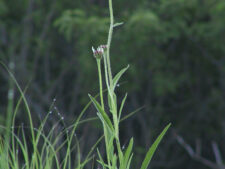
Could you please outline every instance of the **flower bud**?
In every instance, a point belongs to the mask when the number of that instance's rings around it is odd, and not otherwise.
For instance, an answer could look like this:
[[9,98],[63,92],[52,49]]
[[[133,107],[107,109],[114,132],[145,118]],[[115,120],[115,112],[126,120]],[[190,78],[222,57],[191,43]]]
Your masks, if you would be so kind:
[[96,51],[93,46],[92,48],[93,54],[96,59],[101,59],[103,56],[104,52],[105,52],[107,47],[105,46],[107,45],[100,45],[97,49]]

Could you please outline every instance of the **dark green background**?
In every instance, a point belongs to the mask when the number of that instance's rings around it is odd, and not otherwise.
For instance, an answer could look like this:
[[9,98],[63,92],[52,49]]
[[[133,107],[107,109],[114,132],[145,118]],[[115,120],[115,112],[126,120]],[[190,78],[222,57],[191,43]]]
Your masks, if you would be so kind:
[[[201,162],[193,159],[176,140],[175,134],[182,136],[187,143],[195,149],[197,145],[201,145],[201,156],[215,163],[215,157],[211,144],[215,140],[225,161],[225,39],[225,0],[113,0],[115,17],[116,22],[125,22],[122,26],[115,28],[112,44],[111,57],[113,74],[130,63],[130,68],[122,79],[122,84],[117,90],[119,102],[127,91],[128,99],[124,111],[124,115],[140,107],[145,106],[142,110],[121,124],[121,142],[126,146],[130,137],[134,136],[135,144],[134,168],[138,169],[147,149],[166,124],[172,122],[172,127],[161,144],[151,164],[151,168],[158,169],[204,169],[209,168]],[[109,24],[109,18],[107,0],[0,0],[0,60],[9,66],[23,89],[28,85],[26,96],[32,111],[32,113],[36,126],[46,114],[55,97],[57,110],[49,119],[47,128],[51,128],[55,121],[59,120],[58,111],[65,117],[64,122],[69,126],[88,101],[87,93],[96,94],[98,90],[98,82],[96,62],[92,55],[91,47],[106,43]],[[87,123],[79,128],[78,136],[81,140],[81,149],[84,156],[93,143],[101,136],[100,123],[96,121]],[[10,79],[6,71],[0,66],[0,124],[5,126],[7,103],[7,95]],[[16,119],[16,124],[26,123],[26,113],[22,107]],[[97,116],[95,110],[92,106],[85,114],[85,118]],[[14,88],[16,103],[19,96],[18,91]]]

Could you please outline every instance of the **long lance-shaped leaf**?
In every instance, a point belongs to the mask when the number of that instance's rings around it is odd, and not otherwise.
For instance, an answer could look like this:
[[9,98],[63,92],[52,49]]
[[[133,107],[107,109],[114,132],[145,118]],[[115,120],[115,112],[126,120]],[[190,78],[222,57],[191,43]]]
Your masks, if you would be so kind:
[[147,169],[148,166],[158,146],[165,134],[171,125],[171,124],[172,123],[168,124],[157,138],[153,144],[148,151],[144,160],[142,164],[141,169]]
[[130,157],[128,162],[127,167],[126,169],[129,169],[130,168],[131,160],[132,162],[133,152]]
[[131,138],[128,146],[125,152],[123,163],[122,167],[120,168],[123,169],[128,169],[128,165],[129,159],[130,158],[133,146],[133,138]]
[[116,74],[116,75],[113,79],[113,92],[120,78],[126,71],[129,67],[129,64],[127,67],[122,69],[123,70],[119,70],[121,71]]
[[97,102],[95,98],[93,98],[90,94],[89,96],[94,105],[98,111],[100,113],[101,113],[102,116],[104,120],[108,126],[113,132],[114,130],[114,129],[110,119],[106,113],[102,108],[98,102]]
[[145,107],[143,106],[135,110],[127,115],[120,119],[120,122],[122,122],[132,116],[136,113],[143,109]]
[[126,94],[122,101],[119,112],[119,120],[120,120],[122,112],[124,105],[125,102],[127,97],[127,92]]

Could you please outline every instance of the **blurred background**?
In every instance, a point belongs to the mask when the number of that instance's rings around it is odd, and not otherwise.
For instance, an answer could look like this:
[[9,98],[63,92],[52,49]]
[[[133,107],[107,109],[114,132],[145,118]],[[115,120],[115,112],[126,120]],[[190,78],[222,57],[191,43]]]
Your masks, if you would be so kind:
[[[225,0],[113,0],[115,17],[116,22],[125,22],[122,26],[115,28],[112,44],[111,57],[113,74],[117,73],[120,69],[130,64],[130,68],[122,79],[121,84],[117,89],[118,97],[120,102],[127,91],[128,97],[124,111],[124,116],[138,108],[143,107],[140,111],[122,123],[120,134],[122,144],[126,147],[130,138],[134,137],[135,143],[133,168],[138,169],[147,150],[157,136],[168,123],[172,122],[172,127],[160,145],[151,163],[151,168],[158,169],[220,169],[224,167],[225,153],[225,19]],[[63,116],[63,123],[58,125],[58,129],[71,125],[87,103],[89,102],[88,93],[94,95],[98,93],[98,80],[96,62],[92,55],[91,46],[95,47],[106,43],[109,23],[107,0],[0,0],[0,60],[4,62],[14,74],[22,89],[27,88],[26,97],[31,108],[35,126],[38,126],[49,110],[53,112],[47,122],[46,131]],[[0,66],[0,125],[10,125],[11,114],[10,105],[15,105],[20,95],[8,74],[2,66]],[[83,158],[90,148],[102,134],[100,121],[91,121],[80,126],[76,134],[80,140]],[[22,106],[16,118],[16,125],[27,125],[28,118]],[[83,118],[96,117],[96,110],[92,107],[87,110]],[[98,146],[103,150],[104,144]],[[55,108],[50,108],[53,103]],[[0,130],[0,134],[5,131]]]

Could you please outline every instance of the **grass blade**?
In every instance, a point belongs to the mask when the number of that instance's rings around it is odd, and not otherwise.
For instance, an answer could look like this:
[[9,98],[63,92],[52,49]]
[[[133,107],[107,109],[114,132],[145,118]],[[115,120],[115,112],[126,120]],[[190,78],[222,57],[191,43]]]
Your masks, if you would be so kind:
[[122,69],[121,71],[117,73],[115,77],[113,79],[113,90],[114,90],[118,82],[121,77],[126,71],[129,67],[129,64],[127,67]]
[[161,133],[157,138],[153,144],[150,148],[146,155],[146,156],[142,164],[141,169],[147,169],[148,166],[158,146],[165,134],[171,125],[171,123],[169,123],[164,129]]
[[114,28],[119,26],[123,25],[123,22],[119,22],[121,23],[115,23],[113,26]]
[[123,169],[127,169],[128,167],[128,165],[131,154],[133,146],[133,138],[131,138],[128,146],[125,152],[124,158],[124,162],[122,168]]
[[97,102],[95,98],[93,98],[90,94],[89,96],[90,98],[93,103],[98,111],[101,115],[108,126],[113,132],[114,130],[114,129],[110,119],[106,113],[102,108],[98,102]]
[[119,120],[120,120],[122,112],[124,105],[125,102],[127,97],[127,93],[126,93],[122,101],[119,112]]

